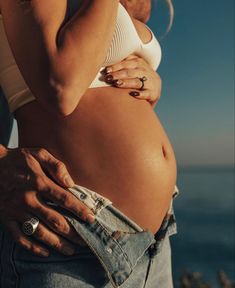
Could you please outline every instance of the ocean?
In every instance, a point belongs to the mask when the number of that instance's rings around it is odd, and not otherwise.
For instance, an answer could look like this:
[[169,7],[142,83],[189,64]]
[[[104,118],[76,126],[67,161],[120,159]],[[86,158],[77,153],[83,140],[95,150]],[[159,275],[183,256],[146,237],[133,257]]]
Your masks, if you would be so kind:
[[234,172],[233,167],[197,167],[193,168],[179,168],[178,173],[177,185],[180,191],[180,195],[174,199],[174,209],[177,221],[178,233],[171,237],[172,249],[173,271],[175,287],[179,287],[179,279],[184,269],[190,272],[199,272],[203,275],[203,279],[213,287],[217,288],[217,272],[222,269],[234,282],[235,278],[235,233],[234,218],[235,214],[234,179]]

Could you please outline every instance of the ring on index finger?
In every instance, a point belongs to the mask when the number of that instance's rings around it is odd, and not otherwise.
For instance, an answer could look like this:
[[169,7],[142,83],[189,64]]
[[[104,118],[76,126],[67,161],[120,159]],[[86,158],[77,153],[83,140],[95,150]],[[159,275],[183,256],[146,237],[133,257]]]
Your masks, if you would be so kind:
[[26,235],[30,236],[34,234],[39,224],[39,219],[35,217],[32,217],[32,218],[24,222],[22,226],[22,232]]
[[142,84],[140,88],[138,89],[140,90],[144,90],[145,82],[146,81],[148,80],[146,76],[142,76],[144,77],[140,77],[139,80],[140,80]]

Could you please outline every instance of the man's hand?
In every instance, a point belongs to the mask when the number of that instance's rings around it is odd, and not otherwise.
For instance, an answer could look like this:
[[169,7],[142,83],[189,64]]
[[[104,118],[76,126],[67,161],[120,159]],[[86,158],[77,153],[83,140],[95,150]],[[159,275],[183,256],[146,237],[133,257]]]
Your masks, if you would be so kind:
[[[136,89],[133,91],[128,91],[130,95],[136,98],[136,99],[147,100],[152,106],[154,108],[160,98],[161,94],[162,82],[160,77],[145,60],[135,55],[131,55],[121,62],[107,67],[104,71],[105,77],[105,81],[109,84],[111,84],[116,87],[126,89]],[[145,76],[147,79],[144,83],[144,89],[140,91],[142,85],[142,81],[139,79]]]
[[[0,221],[10,232],[16,242],[25,248],[40,256],[49,256],[48,249],[34,240],[34,238],[66,255],[72,255],[74,251],[74,246],[71,242],[81,245],[85,244],[72,227],[68,223],[64,217],[44,203],[44,199],[48,200],[68,210],[82,219],[91,223],[94,221],[93,214],[91,210],[70,192],[65,188],[72,187],[74,183],[69,174],[64,164],[55,158],[48,152],[44,149],[24,149],[20,148],[16,149],[7,149],[0,144]],[[24,221],[28,220],[34,216],[38,218],[40,222],[33,236],[29,237],[21,232],[21,227]]]

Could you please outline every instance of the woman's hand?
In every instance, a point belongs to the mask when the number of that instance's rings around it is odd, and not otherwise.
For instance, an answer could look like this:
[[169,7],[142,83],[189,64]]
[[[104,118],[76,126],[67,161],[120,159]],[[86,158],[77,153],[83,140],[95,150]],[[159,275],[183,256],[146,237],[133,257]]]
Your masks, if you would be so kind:
[[[66,255],[72,255],[75,249],[74,244],[84,245],[84,242],[61,214],[51,208],[44,203],[43,199],[46,199],[68,210],[82,219],[91,223],[95,220],[90,218],[89,214],[93,214],[91,210],[71,193],[65,188],[72,187],[74,183],[69,174],[64,164],[55,158],[46,149],[21,149],[7,149],[0,144],[0,221],[11,234],[16,242],[26,249],[40,256],[48,256],[49,252],[45,244]],[[22,233],[21,228],[23,223],[33,217],[37,217],[40,222],[34,234],[29,237]],[[35,239],[39,240],[40,242],[33,241]]]
[[[104,70],[105,76],[105,81],[109,84],[111,84],[116,87],[124,89],[134,89],[134,91],[130,91],[130,95],[139,99],[143,99],[149,101],[154,108],[160,98],[162,85],[162,82],[160,77],[145,60],[139,57],[134,55],[129,55],[126,59],[119,63],[109,66]],[[143,89],[141,89],[143,83],[140,78],[146,77],[144,83]]]

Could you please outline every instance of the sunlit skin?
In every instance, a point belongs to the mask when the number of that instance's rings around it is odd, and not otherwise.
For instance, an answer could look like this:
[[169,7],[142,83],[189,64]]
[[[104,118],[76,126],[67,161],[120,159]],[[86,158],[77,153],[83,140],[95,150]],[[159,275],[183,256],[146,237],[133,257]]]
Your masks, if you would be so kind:
[[[176,168],[173,150],[166,134],[158,118],[147,101],[134,98],[128,95],[128,91],[111,87],[88,89],[74,112],[66,118],[54,121],[36,102],[31,103],[20,109],[15,114],[19,125],[20,145],[31,147],[37,146],[44,147],[65,163],[75,182],[91,189],[109,198],[122,211],[141,226],[150,230],[155,233],[159,228],[162,218],[168,207],[176,179]],[[144,31],[143,26],[139,29],[142,39],[146,39],[149,35],[148,31]],[[136,13],[138,9],[129,12],[131,14]],[[146,18],[148,18],[149,12],[146,8],[147,13]],[[137,0],[135,5],[139,5]]]
[[145,23],[149,20],[151,12],[152,2],[151,0],[134,0],[130,1],[126,0],[121,0],[123,1],[120,1],[127,10],[131,16],[139,20],[140,21]]
[[[176,180],[176,165],[174,153],[168,138],[153,108],[147,100],[140,99],[128,95],[133,89],[124,89],[113,87],[87,89],[78,105],[71,114],[65,117],[56,117],[45,109],[36,101],[27,104],[16,111],[15,116],[17,120],[19,129],[19,146],[24,147],[43,147],[56,157],[65,163],[75,183],[91,189],[110,199],[112,203],[142,227],[150,230],[154,233],[158,230],[165,214],[169,207]],[[137,19],[145,21],[149,18],[151,1],[123,1],[130,14]],[[144,25],[133,19],[137,31],[144,42],[150,41],[150,33]],[[89,65],[93,64],[91,59]]]

